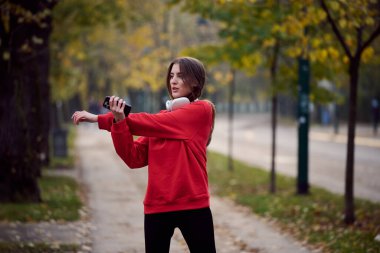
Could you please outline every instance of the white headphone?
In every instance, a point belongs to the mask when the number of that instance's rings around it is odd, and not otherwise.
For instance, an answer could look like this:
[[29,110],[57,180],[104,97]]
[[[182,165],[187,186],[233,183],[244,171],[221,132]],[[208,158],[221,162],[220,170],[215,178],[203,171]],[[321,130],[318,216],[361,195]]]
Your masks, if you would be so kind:
[[166,109],[169,111],[173,111],[185,105],[190,104],[190,100],[186,97],[182,97],[171,100],[168,100],[166,103]]

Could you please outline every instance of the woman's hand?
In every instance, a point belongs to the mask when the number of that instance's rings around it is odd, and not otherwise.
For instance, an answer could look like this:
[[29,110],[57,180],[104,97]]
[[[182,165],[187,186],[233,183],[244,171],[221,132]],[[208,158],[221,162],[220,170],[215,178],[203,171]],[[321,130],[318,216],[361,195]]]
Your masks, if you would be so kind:
[[72,116],[73,123],[77,125],[81,122],[85,122],[94,123],[98,121],[98,116],[94,114],[88,112],[84,110],[82,111],[76,111]]
[[125,102],[122,98],[111,96],[109,103],[110,105],[110,109],[114,116],[115,121],[118,122],[125,119],[124,108],[126,103]]

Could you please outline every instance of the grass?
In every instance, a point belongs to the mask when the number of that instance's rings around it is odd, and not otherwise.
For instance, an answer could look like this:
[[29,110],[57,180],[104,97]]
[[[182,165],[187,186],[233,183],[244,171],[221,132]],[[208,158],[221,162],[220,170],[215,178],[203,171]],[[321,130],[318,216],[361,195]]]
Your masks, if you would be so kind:
[[57,221],[72,221],[80,219],[79,210],[82,204],[78,194],[79,189],[75,180],[69,177],[57,176],[43,176],[39,181],[43,203],[17,203],[1,204],[0,213],[0,221],[9,221],[32,222],[56,220]]
[[[13,203],[1,204],[0,213],[0,221],[7,221],[11,222],[15,221],[22,222],[30,222],[49,221],[53,220],[60,221],[74,221],[80,219],[79,210],[82,206],[82,204],[78,193],[79,187],[75,179],[63,176],[52,176],[44,175],[38,181],[41,193],[42,203]],[[74,127],[70,125],[67,126],[68,132],[67,141],[68,153],[68,157],[62,158],[54,157],[52,152],[51,155],[51,162],[49,166],[51,168],[74,168],[74,144],[76,132]]]
[[[53,176],[45,175],[38,180],[41,193],[42,203],[17,203],[1,204],[0,213],[0,221],[15,222],[24,222],[59,221],[77,221],[80,217],[79,211],[82,205],[79,195],[79,187],[77,182],[72,178],[64,176]],[[0,242],[0,252],[9,253],[67,253],[80,252],[80,246],[74,244],[38,243],[6,242]],[[75,135],[75,129],[69,126],[68,136],[67,137],[68,156],[64,158],[55,157],[51,154],[50,168],[74,168],[74,155],[73,155]]]
[[227,157],[216,153],[208,152],[208,160],[209,178],[214,191],[218,195],[231,198],[240,204],[250,207],[253,212],[259,215],[275,221],[281,228],[307,244],[320,249],[324,252],[354,253],[370,253],[380,252],[380,243],[374,240],[375,236],[380,233],[380,204],[358,199],[355,200],[357,221],[352,225],[348,226],[344,224],[343,219],[344,201],[343,196],[331,193],[320,188],[312,186],[310,190],[310,195],[305,196],[295,195],[296,183],[294,178],[277,175],[277,194],[269,194],[269,173],[263,170],[249,166],[239,161],[234,161],[234,171],[229,171],[227,167]]
[[32,244],[30,243],[25,244],[15,243],[4,243],[0,242],[0,252],[5,253],[59,253],[69,253],[78,252],[79,250],[79,246],[77,245],[52,245],[41,243]]

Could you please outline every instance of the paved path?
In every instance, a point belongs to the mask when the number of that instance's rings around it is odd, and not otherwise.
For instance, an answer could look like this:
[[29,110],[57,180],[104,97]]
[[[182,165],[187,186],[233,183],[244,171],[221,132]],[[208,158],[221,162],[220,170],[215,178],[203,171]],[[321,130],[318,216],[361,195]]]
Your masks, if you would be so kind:
[[[146,185],[146,168],[130,171],[115,153],[109,133],[85,125],[79,127],[78,138],[76,144],[82,179],[88,192],[87,195],[91,222],[94,228],[92,232],[92,253],[119,253],[144,252],[143,211],[142,203]],[[282,234],[269,224],[259,218],[243,207],[239,207],[228,201],[213,196],[211,206],[214,218],[216,237],[217,252],[222,253],[257,252],[269,253],[273,252],[305,253],[309,251],[291,238]],[[171,252],[188,252],[187,247],[180,233],[177,229],[171,243]]]
[[[129,170],[115,153],[109,133],[96,129],[91,125],[78,126],[78,137],[76,141],[77,167],[71,174],[83,183],[85,191],[86,206],[82,211],[83,220],[76,222],[61,223],[51,222],[28,224],[15,223],[7,224],[0,224],[0,241],[10,242],[9,241],[27,244],[41,242],[50,243],[53,248],[58,248],[60,244],[80,244],[80,252],[87,253],[144,253],[143,207],[142,203],[145,191],[147,178],[147,169]],[[216,245],[218,253],[307,253],[311,252],[290,237],[281,233],[273,225],[253,214],[249,209],[236,205],[229,200],[212,196],[211,205],[214,221]],[[171,252],[180,253],[189,252],[186,244],[179,230],[177,228],[171,242]]]

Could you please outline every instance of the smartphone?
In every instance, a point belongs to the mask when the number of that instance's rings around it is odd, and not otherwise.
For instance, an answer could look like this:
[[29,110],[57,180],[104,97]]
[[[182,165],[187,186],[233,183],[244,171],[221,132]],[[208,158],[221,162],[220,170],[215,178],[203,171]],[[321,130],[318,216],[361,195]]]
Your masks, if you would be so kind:
[[[104,101],[103,103],[103,107],[109,110],[110,108],[109,102],[110,98],[110,96],[106,96]],[[127,117],[131,110],[131,105],[127,104],[125,104],[124,111],[125,116]]]

